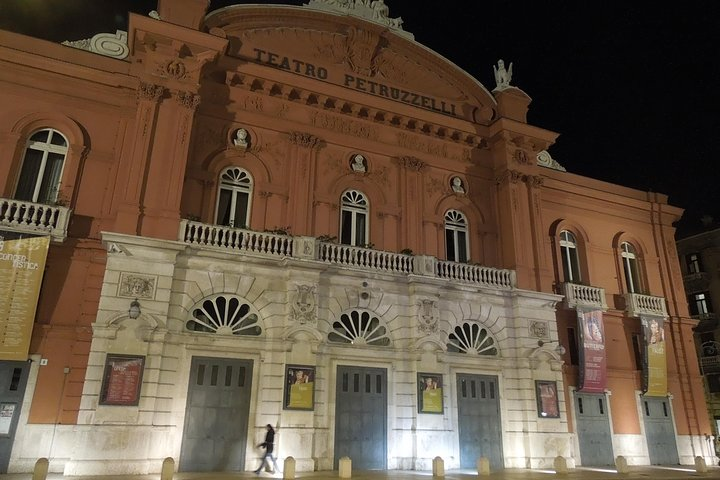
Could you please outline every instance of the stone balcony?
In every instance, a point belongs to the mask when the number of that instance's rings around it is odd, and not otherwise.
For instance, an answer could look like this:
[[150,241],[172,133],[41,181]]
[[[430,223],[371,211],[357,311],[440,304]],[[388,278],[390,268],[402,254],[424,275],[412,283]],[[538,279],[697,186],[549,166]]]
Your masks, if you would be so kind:
[[516,285],[516,275],[514,271],[439,260],[431,256],[402,254],[321,241],[313,237],[294,236],[240,229],[224,226],[207,224],[182,219],[179,231],[179,240],[184,243],[210,249],[216,249],[260,256],[285,257],[314,261],[346,268],[400,275],[415,275],[438,278],[465,284],[498,289],[513,289]]
[[10,199],[0,198],[0,229],[11,231],[23,234],[40,235],[50,235],[52,240],[58,242],[63,242],[67,236],[68,226],[72,211],[67,207],[49,205]]
[[565,302],[568,308],[575,309],[579,308],[607,310],[607,305],[604,288],[576,284],[572,283],[562,283],[562,293],[565,298]]
[[667,311],[666,301],[664,297],[659,297],[634,293],[624,293],[625,303],[625,310],[629,317],[638,317],[641,315],[646,315],[666,317],[668,316]]

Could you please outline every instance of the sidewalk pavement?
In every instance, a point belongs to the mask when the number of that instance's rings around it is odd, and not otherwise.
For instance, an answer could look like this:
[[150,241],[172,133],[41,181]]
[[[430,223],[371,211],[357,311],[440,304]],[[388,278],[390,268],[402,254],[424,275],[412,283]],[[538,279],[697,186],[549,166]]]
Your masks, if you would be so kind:
[[[657,480],[720,479],[720,467],[709,465],[707,473],[697,473],[692,466],[647,466],[635,467],[631,466],[627,474],[618,474],[614,468],[603,468],[579,467],[571,470],[566,474],[557,474],[552,470],[507,469],[484,476],[478,476],[475,470],[447,470],[445,476],[445,480],[534,480],[538,479],[549,480],[589,480],[612,479],[619,480],[644,479]],[[263,480],[282,479],[282,474],[273,474],[263,473],[257,476],[251,472],[223,473],[188,473],[174,473],[173,480],[247,480],[254,479]],[[387,471],[354,471],[351,480],[432,480],[432,473],[428,471],[410,471],[391,470]],[[47,480],[160,480],[160,472],[153,475],[118,475],[65,477],[61,474],[48,474]],[[337,471],[323,471],[321,472],[300,472],[295,476],[299,480],[335,480],[339,479]],[[32,473],[24,474],[0,474],[0,480],[32,480]]]

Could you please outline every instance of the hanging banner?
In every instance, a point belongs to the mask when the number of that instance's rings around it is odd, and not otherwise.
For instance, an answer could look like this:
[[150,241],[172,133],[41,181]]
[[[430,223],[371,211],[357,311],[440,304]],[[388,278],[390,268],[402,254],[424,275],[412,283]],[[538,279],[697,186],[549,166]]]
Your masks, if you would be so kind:
[[579,375],[579,390],[586,393],[601,393],[605,391],[607,384],[607,361],[605,347],[605,341],[602,311],[585,311],[577,309],[581,351]]
[[23,237],[16,233],[0,231],[0,360],[27,360],[34,319],[50,240],[48,236]]
[[644,336],[643,389],[646,396],[656,396],[663,397],[667,396],[667,371],[664,324],[664,318],[660,317],[641,316],[641,323],[643,328]]

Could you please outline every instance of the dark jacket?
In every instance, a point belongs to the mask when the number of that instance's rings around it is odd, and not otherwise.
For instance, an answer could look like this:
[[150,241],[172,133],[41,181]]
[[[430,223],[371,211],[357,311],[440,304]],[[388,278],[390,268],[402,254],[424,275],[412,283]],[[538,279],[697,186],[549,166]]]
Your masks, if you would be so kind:
[[260,446],[266,449],[268,453],[272,453],[274,448],[274,441],[275,431],[271,429],[267,431],[266,436],[264,441]]

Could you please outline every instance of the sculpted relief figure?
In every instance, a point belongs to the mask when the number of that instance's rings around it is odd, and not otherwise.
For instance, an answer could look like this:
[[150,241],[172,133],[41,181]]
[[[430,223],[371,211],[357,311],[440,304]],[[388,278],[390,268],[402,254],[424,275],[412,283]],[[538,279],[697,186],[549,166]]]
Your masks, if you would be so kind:
[[506,70],[504,62],[501,58],[498,62],[497,67],[493,66],[494,74],[497,86],[496,87],[497,90],[502,90],[510,87],[510,85],[512,74],[512,62]]
[[[402,26],[403,20],[399,17],[394,19],[389,17],[389,8],[384,0],[309,0],[306,6],[318,9],[325,10],[338,11],[370,20],[388,26],[393,29],[402,31]],[[412,38],[412,34],[404,32],[401,34]]]
[[389,10],[388,6],[384,2],[384,0],[373,0],[371,6],[373,10],[373,16],[375,20],[387,20],[389,16]]
[[351,165],[353,171],[358,172],[366,172],[366,168],[365,159],[362,155],[358,154],[357,154],[353,156],[353,157]]
[[233,144],[237,147],[244,149],[247,148],[249,143],[248,138],[248,132],[245,128],[241,128],[237,130],[233,139]]

